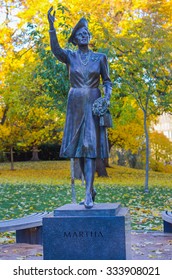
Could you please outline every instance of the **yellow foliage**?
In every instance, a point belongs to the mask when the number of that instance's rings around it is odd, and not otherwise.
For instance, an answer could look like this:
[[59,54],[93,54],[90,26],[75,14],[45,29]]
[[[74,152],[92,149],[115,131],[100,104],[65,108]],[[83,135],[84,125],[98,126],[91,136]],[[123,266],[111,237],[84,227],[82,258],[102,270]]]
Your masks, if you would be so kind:
[[[0,163],[1,177],[1,183],[7,183],[14,184],[25,183],[44,184],[42,185],[51,184],[60,184],[58,185],[70,184],[70,161],[45,161],[33,162],[15,162],[15,172],[10,172],[10,163]],[[109,177],[95,177],[95,184],[101,183],[104,187],[109,188],[115,185],[119,186],[128,187],[133,186],[142,187],[144,183],[145,175],[145,171],[143,170],[135,169],[113,165],[112,164],[111,168],[107,168],[107,170]],[[153,187],[161,186],[162,187],[172,187],[172,173],[168,174],[163,173],[150,171],[150,185]],[[143,214],[151,214],[156,216],[156,210],[145,209],[142,204],[142,206],[136,210]],[[126,199],[131,197],[128,191],[125,195]],[[76,180],[76,184],[80,185],[80,181]],[[168,204],[172,203],[169,195],[169,200]],[[133,197],[132,199],[137,199]],[[32,176],[29,175],[32,174]]]
[[151,152],[151,157],[157,162],[161,162],[162,166],[166,163],[170,163],[172,156],[172,142],[162,133],[155,131],[154,131],[150,133]]
[[[33,79],[34,72],[39,59],[36,53],[34,42],[31,35],[28,35],[26,25],[30,23],[36,26],[36,29],[41,33],[43,42],[49,44],[48,31],[47,11],[52,4],[56,12],[56,20],[55,25],[61,45],[65,46],[68,36],[63,31],[70,32],[79,19],[84,16],[89,20],[89,28],[93,36],[91,42],[91,46],[95,51],[99,48],[110,50],[115,53],[117,50],[117,39],[126,39],[126,41],[132,48],[133,39],[136,38],[141,45],[141,54],[144,55],[154,43],[147,36],[140,38],[139,28],[147,28],[146,22],[143,24],[140,14],[145,14],[150,21],[152,15],[161,20],[160,22],[168,32],[169,37],[165,38],[165,44],[171,44],[172,4],[172,0],[162,0],[158,1],[154,0],[135,0],[131,1],[127,0],[89,0],[85,1],[81,0],[52,0],[38,1],[34,0],[18,1],[21,3],[20,8],[16,9],[17,2],[5,0],[3,5],[8,5],[8,14],[6,9],[3,9],[6,14],[6,19],[2,24],[0,28],[0,42],[1,46],[0,71],[1,78],[0,91],[0,119],[2,118],[3,110],[3,106],[1,100],[12,109],[8,113],[8,125],[1,127],[1,133],[7,140],[7,134],[13,140],[11,127],[20,138],[23,132],[22,138],[31,143],[31,139],[36,140],[36,134],[38,142],[44,139],[61,139],[62,132],[56,135],[55,131],[61,127],[64,121],[64,116],[59,117],[59,113],[53,111],[51,116],[50,110],[46,109],[45,102],[50,105],[54,102],[41,93],[42,78]],[[116,120],[114,129],[109,130],[110,141],[118,145],[136,152],[142,141],[143,127],[141,121],[142,117],[140,112],[138,112],[136,118],[127,123],[122,124]],[[124,67],[117,63],[115,60],[111,62],[111,71],[115,73],[116,69],[122,75],[126,70]],[[126,63],[130,62],[130,53],[123,59]],[[160,90],[164,87],[162,80],[158,86]],[[159,40],[159,46],[164,45],[164,40]],[[18,22],[14,24],[14,13]],[[35,125],[35,129],[32,134],[30,131]],[[168,72],[164,66],[164,75]],[[138,68],[137,60],[135,64]],[[35,105],[31,104],[35,100]],[[41,102],[45,105],[41,107]]]
[[128,115],[125,116],[126,120],[125,119],[122,123],[120,119],[116,119],[115,121],[114,128],[109,129],[108,132],[110,142],[115,145],[116,148],[122,148],[126,150],[130,149],[132,153],[137,153],[139,148],[142,146],[143,142],[143,135],[144,135],[142,119],[142,111],[138,110],[135,117],[130,119],[129,120],[129,115],[127,116]]

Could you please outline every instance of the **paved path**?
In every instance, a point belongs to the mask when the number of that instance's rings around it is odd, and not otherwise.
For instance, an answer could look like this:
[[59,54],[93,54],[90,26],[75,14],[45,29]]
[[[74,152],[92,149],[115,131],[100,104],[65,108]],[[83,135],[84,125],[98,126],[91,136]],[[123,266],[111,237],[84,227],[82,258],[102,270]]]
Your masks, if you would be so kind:
[[[146,233],[135,231],[133,231],[131,235],[132,257],[132,259],[137,260],[172,260],[172,234],[165,234],[161,232],[150,232]],[[0,244],[0,260],[43,260],[43,251],[41,245],[19,244],[14,243],[12,244]]]

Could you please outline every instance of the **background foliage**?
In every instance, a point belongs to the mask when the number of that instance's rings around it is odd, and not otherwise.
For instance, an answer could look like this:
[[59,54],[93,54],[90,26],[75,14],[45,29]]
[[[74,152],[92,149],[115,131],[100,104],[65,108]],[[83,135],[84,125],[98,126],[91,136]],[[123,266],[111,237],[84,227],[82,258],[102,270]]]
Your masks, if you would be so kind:
[[[149,162],[152,169],[161,171],[170,160],[163,157],[168,149],[170,159],[171,153],[171,143],[159,137],[161,143],[157,144],[156,139],[150,132],[150,128],[159,115],[165,112],[171,113],[172,97],[171,93],[172,77],[171,62],[172,44],[172,0],[166,0],[140,0],[109,0],[105,1],[99,0],[62,0],[46,0],[41,2],[34,0],[0,0],[1,7],[0,46],[1,55],[0,62],[0,150],[13,153],[13,149],[20,150],[30,150],[39,149],[39,146],[46,143],[51,144],[56,143],[61,144],[65,115],[65,110],[69,85],[67,69],[64,65],[54,59],[50,51],[48,30],[47,12],[52,4],[56,12],[56,20],[55,25],[60,44],[65,48],[74,48],[66,42],[73,27],[80,18],[84,16],[88,19],[92,37],[89,45],[93,50],[106,53],[109,59],[110,73],[113,84],[113,89],[110,109],[113,116],[114,127],[109,130],[109,141],[110,147],[115,147],[118,158],[118,164],[127,164],[132,167],[146,167],[146,175],[145,188],[148,189],[148,178]],[[152,154],[150,159],[150,149]]]

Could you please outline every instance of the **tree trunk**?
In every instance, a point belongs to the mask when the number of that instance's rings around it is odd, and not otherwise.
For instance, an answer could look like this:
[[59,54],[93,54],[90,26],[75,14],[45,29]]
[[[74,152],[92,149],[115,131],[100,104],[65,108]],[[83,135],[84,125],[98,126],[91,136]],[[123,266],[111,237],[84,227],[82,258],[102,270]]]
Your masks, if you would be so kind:
[[108,176],[105,165],[104,160],[102,159],[97,158],[96,161],[96,171],[98,175],[98,177],[108,177]]
[[145,176],[145,187],[144,192],[147,193],[149,192],[148,186],[149,176],[149,136],[147,124],[147,118],[146,111],[144,111],[144,129],[145,133],[146,145],[146,161]]
[[125,150],[123,149],[119,150],[117,150],[118,160],[118,165],[122,166],[126,166],[126,159]]
[[14,170],[14,159],[13,155],[14,151],[13,153],[13,148],[11,145],[10,149],[10,153],[11,163],[11,170]]
[[3,113],[2,119],[1,119],[0,123],[2,126],[5,122],[8,110],[8,107],[6,107]]
[[[110,167],[109,161],[109,157],[104,159],[105,167]],[[111,147],[112,149],[113,145],[109,139],[108,138],[109,151],[109,155],[110,155]]]
[[105,167],[110,167],[109,160],[109,158],[105,158],[104,161]]
[[34,146],[32,152],[32,156],[31,161],[39,161],[38,151],[39,153],[39,151],[37,146]]
[[129,165],[129,167],[134,168],[135,168],[137,163],[137,159],[138,155],[136,154],[132,154],[132,153],[129,149],[127,153],[127,158]]

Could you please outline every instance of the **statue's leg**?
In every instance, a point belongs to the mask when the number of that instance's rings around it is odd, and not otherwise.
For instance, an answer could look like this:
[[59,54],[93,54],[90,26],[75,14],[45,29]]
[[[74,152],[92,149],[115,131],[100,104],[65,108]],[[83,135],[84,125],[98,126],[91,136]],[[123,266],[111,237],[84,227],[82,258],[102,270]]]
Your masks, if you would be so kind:
[[[88,166],[87,169],[88,167],[88,176],[86,177],[91,176],[92,180],[90,186],[91,184],[90,191],[91,195],[92,193],[92,198],[93,202],[95,201],[96,191],[94,187],[93,186],[94,176],[96,168],[95,167],[95,159],[87,158],[82,158],[84,157],[80,158],[79,157],[79,161],[82,173],[83,173],[85,181],[89,182],[85,176],[85,171],[86,165],[92,165],[92,167]],[[84,204],[84,201],[80,203],[80,204]],[[93,174],[92,176],[90,175]],[[87,182],[86,185],[87,186]],[[85,188],[87,189],[87,187]],[[86,162],[88,163],[85,163]]]
[[85,179],[84,170],[84,166],[85,160],[82,156],[81,158],[79,158],[80,167],[82,172],[84,176]]
[[93,190],[93,186],[95,171],[95,162],[96,162],[94,158],[85,158],[84,166],[84,170],[86,186],[86,195],[85,199],[84,204],[86,208],[92,208],[93,206],[93,196],[92,198]]

